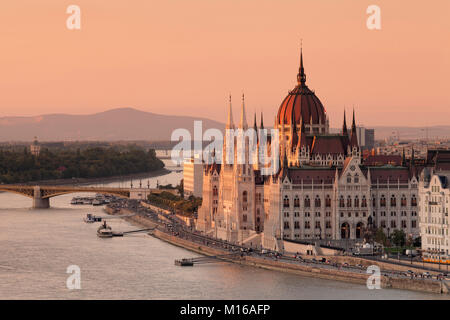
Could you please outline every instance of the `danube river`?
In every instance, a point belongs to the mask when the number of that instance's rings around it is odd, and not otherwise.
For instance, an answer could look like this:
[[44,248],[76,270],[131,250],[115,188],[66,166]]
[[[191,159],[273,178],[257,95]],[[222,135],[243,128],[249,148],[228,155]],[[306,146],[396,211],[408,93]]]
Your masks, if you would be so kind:
[[[441,299],[447,296],[386,289],[368,290],[365,286],[305,277],[226,263],[200,265],[188,268],[174,266],[174,259],[197,256],[181,248],[170,245],[145,234],[128,235],[121,238],[101,239],[96,236],[97,224],[85,224],[81,219],[89,212],[102,215],[102,208],[89,206],[71,206],[70,201],[74,194],[60,196],[51,199],[51,209],[30,210],[31,200],[19,195],[8,193],[0,193],[0,299],[384,299]],[[81,271],[81,289],[68,290],[65,281],[70,275],[65,272],[70,265],[78,265]],[[164,176],[149,178],[151,186],[155,186],[157,180],[162,184],[179,182],[182,173],[173,172]],[[121,231],[132,230],[137,228],[124,221],[117,219],[110,222],[114,230]],[[107,184],[113,186],[125,186],[125,181]],[[143,179],[142,184],[147,184],[147,179]]]

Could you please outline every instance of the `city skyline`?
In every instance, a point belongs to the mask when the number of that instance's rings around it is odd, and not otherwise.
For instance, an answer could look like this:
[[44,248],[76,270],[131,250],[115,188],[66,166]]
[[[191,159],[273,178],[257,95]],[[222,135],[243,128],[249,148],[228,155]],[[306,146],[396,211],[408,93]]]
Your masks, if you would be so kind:
[[[381,9],[382,30],[369,30],[366,26],[368,2],[355,3],[350,1],[315,3],[300,1],[275,2],[271,1],[222,2],[212,3],[206,1],[137,3],[132,7],[122,2],[101,6],[82,0],[76,2],[81,9],[81,30],[68,30],[65,23],[68,16],[65,11],[70,2],[64,1],[56,5],[47,0],[37,4],[29,1],[27,6],[12,3],[2,4],[0,17],[4,24],[3,41],[8,49],[2,55],[3,76],[0,80],[2,116],[23,116],[53,113],[86,114],[122,107],[130,107],[159,114],[196,116],[219,120],[226,118],[227,95],[231,92],[236,106],[244,90],[249,114],[264,112],[267,125],[271,123],[280,100],[295,83],[299,57],[300,39],[302,37],[306,73],[310,87],[318,93],[331,120],[330,127],[339,127],[344,105],[349,113],[354,106],[358,123],[368,126],[392,125],[413,126],[445,125],[449,114],[450,99],[446,93],[446,77],[450,72],[450,45],[445,40],[450,34],[450,22],[445,19],[450,5],[445,1],[439,1],[433,6],[423,6],[419,1],[377,2]],[[171,12],[171,19],[167,20],[166,12]]]
[[168,319],[184,317],[197,318],[255,317],[283,319],[303,309],[299,301],[317,299],[368,300],[449,300],[450,288],[450,107],[447,85],[450,74],[450,1],[438,0],[428,3],[417,0],[131,0],[23,0],[1,2],[0,111],[0,300],[145,300],[146,311],[161,311]]

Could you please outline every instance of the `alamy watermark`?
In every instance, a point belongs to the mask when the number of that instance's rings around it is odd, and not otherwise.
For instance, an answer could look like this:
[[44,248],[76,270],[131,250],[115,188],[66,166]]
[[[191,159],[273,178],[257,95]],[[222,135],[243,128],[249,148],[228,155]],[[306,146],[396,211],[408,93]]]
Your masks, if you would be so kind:
[[366,24],[367,28],[370,30],[381,30],[381,9],[379,6],[375,5],[371,5],[367,7],[366,12],[366,13],[370,15],[367,19]]
[[66,27],[70,30],[80,30],[81,28],[81,10],[79,6],[77,5],[69,5],[66,10],[66,13],[71,15],[67,18],[66,23]]
[[77,289],[77,290],[81,289],[81,271],[79,266],[75,265],[69,265],[66,270],[66,273],[71,274],[67,279],[66,282],[66,287],[70,290],[72,290]]
[[[240,128],[226,128],[224,136],[221,130],[213,128],[207,129],[204,133],[202,121],[194,121],[194,136],[192,136],[188,129],[180,128],[173,131],[171,137],[172,142],[180,142],[171,150],[171,158],[174,163],[179,163],[188,159],[193,159],[195,163],[211,164],[215,163],[220,164],[260,164],[261,175],[270,175],[278,172],[279,166],[279,129],[260,129],[256,130],[253,128],[244,129]],[[210,142],[204,149],[203,142]]]
[[368,289],[370,290],[377,289],[381,289],[381,274],[380,269],[377,265],[372,265],[367,268],[366,273],[370,274],[370,275],[367,280],[366,284]]

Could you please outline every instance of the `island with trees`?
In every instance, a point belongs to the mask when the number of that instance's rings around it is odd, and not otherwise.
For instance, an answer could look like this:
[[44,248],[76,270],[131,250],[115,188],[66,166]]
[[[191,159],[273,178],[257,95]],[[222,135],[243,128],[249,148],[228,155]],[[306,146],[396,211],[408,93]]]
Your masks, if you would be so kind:
[[83,148],[42,148],[38,156],[31,154],[28,148],[0,148],[0,183],[7,184],[59,179],[90,178],[101,178],[153,172],[164,168],[164,163],[156,157],[155,150],[151,149],[147,150],[141,147],[133,145],[119,147],[115,146],[90,146]]

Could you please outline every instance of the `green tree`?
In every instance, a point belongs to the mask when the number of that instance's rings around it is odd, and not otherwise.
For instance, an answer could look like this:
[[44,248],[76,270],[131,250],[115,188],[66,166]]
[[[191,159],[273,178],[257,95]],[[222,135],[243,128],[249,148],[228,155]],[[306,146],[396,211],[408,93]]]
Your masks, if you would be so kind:
[[164,164],[161,160],[157,158],[154,151],[147,151],[136,146],[119,148],[115,147],[108,147],[93,146],[82,148],[58,148],[50,150],[49,148],[42,148],[39,157],[34,157],[29,153],[27,148],[4,148],[0,150],[0,181],[4,183],[19,183],[47,179],[70,178],[74,177],[81,178],[86,178],[107,177],[115,175],[149,172],[163,168]]
[[391,239],[394,245],[398,247],[402,247],[405,245],[406,241],[406,236],[404,231],[402,230],[397,230],[397,229],[393,231],[391,235]]
[[387,237],[382,228],[378,228],[375,235],[375,241],[384,245],[385,246],[387,246]]
[[414,247],[421,247],[421,238],[420,236],[416,238],[415,237],[413,244]]

